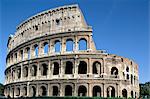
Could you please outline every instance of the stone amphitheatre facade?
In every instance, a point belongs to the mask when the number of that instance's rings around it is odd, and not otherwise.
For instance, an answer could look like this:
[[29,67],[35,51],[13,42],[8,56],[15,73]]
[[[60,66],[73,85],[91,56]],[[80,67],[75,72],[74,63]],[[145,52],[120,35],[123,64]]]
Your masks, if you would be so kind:
[[8,54],[6,60],[7,66],[5,72],[6,77],[5,84],[5,96],[15,97],[46,96],[84,96],[119,97],[139,97],[138,65],[130,59],[115,55],[106,53],[104,50],[96,50],[96,48],[92,36],[92,27],[88,26],[80,9],[78,5],[68,5],[64,6],[42,12],[31,17],[19,25],[17,28],[15,35],[10,35],[7,46],[8,48]]

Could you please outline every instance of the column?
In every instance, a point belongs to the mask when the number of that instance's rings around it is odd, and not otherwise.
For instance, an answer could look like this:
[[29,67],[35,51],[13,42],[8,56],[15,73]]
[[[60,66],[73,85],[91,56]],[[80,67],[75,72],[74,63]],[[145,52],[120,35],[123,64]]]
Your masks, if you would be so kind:
[[21,63],[21,72],[20,70],[21,74],[21,82],[23,79],[23,65]]
[[91,58],[88,58],[88,68],[87,66],[89,77],[92,75],[92,67],[91,62]]
[[61,46],[61,53],[64,53],[66,50],[66,43],[64,39],[62,37],[61,39],[61,43],[62,41]]
[[78,64],[79,66],[78,60],[79,59],[75,58],[74,63],[74,77],[76,78],[78,75]]
[[39,71],[40,67],[39,65],[40,65],[38,61],[37,66],[37,73],[36,78],[39,79],[40,77],[40,69]]
[[50,89],[50,84],[48,84],[47,87],[47,96],[52,96],[50,95],[51,87]]
[[78,39],[76,35],[74,38],[74,47],[73,51],[76,52],[78,51]]
[[34,45],[31,45],[30,52],[30,58],[33,58],[35,56]]
[[48,55],[50,55],[51,47],[51,43],[49,39],[48,44]]
[[45,52],[43,52],[43,48],[42,43],[38,43],[38,57],[43,56],[41,55]]
[[91,47],[91,35],[92,34],[88,35],[88,40],[87,45],[88,43],[87,48],[88,50],[92,50]]
[[30,85],[29,87],[29,82],[27,82],[27,96],[31,95],[30,94],[29,91]]
[[89,92],[88,90],[89,93],[88,96],[91,97],[92,97],[92,88],[91,84],[88,83],[89,90],[88,88]]
[[28,65],[28,80],[30,80],[31,74],[31,66],[29,65],[30,63]]
[[118,87],[119,87],[117,83],[116,86],[116,97],[120,96],[119,95],[119,92],[121,92]]
[[49,59],[48,64],[48,78],[51,78],[52,71],[51,70],[51,61]]
[[75,82],[74,87],[74,94],[72,95],[77,96],[78,96],[77,89],[77,84]]
[[102,68],[101,71],[102,69],[101,73],[103,74],[101,74],[104,79],[105,75],[105,66],[106,62],[105,64],[105,58],[103,58],[103,63],[101,67]]
[[59,71],[60,78],[61,77],[65,76],[64,75],[64,65],[62,60],[60,60]]
[[103,85],[103,97],[107,97],[107,92],[106,87],[104,83],[102,83]]
[[64,96],[63,93],[63,85],[61,84],[59,84],[60,92],[60,96]]
[[39,96],[39,87],[38,86],[40,85],[36,84],[36,96]]
[[50,52],[51,54],[54,53],[54,41],[51,40],[50,43]]

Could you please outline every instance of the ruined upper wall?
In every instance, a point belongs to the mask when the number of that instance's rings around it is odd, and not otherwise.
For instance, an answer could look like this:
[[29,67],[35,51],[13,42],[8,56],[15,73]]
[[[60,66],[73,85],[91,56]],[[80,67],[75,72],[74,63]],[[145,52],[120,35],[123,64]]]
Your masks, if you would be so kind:
[[42,36],[51,34],[64,33],[75,31],[92,31],[91,27],[88,26],[85,20],[81,11],[78,6],[79,5],[66,5],[68,6],[64,6],[48,10],[37,14],[29,18],[18,26],[16,31],[15,35],[10,37],[8,41],[8,52],[10,51],[19,45],[32,39]]

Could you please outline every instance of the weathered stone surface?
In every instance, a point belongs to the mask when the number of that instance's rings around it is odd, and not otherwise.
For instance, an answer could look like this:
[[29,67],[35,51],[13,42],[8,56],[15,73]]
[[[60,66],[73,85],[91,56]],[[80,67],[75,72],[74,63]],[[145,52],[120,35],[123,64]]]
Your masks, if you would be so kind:
[[[45,11],[31,17],[19,25],[16,32],[14,36],[10,36],[8,44],[7,67],[5,71],[6,78],[5,83],[5,94],[6,96],[10,95],[11,97],[30,96],[66,96],[70,95],[73,96],[91,96],[114,97],[139,97],[139,85],[138,66],[136,63],[129,59],[119,56],[113,54],[109,54],[102,50],[96,50],[94,42],[92,38],[92,28],[86,24],[85,20],[81,11],[77,5],[68,5]],[[87,46],[86,50],[80,50],[80,42],[81,40],[85,41]],[[73,46],[72,51],[67,51],[67,41],[72,42]],[[56,52],[55,44],[59,42],[60,44],[60,52]]]

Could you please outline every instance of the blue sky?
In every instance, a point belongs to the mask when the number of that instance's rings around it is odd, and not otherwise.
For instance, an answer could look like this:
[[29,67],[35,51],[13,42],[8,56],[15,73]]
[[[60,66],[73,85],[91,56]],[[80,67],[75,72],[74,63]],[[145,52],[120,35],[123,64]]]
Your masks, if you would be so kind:
[[17,25],[18,25],[29,17],[39,12],[49,9],[64,5],[73,4],[78,4],[80,7],[83,13],[88,24],[92,26],[93,28],[93,37],[96,44],[97,49],[100,49],[107,50],[108,53],[117,54],[117,55],[126,57],[132,59],[137,63],[139,64],[139,70],[140,82],[144,83],[142,82],[150,81],[150,68],[149,55],[150,57],[149,48],[149,33],[148,28],[149,30],[148,23],[148,1],[150,0],[0,0],[0,75],[1,73],[0,79],[0,83],[4,83],[4,78],[5,60],[7,52],[7,43],[8,37],[10,34],[14,34]]

